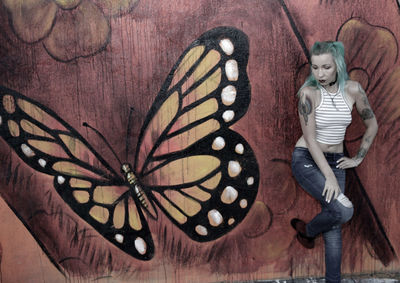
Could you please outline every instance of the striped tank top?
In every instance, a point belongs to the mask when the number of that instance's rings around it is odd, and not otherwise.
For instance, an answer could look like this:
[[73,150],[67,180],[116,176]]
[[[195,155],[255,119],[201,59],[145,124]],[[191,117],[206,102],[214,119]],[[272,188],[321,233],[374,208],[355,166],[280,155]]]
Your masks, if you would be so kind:
[[327,92],[324,88],[320,87],[321,95],[321,101],[319,106],[315,109],[316,129],[316,140],[321,143],[331,145],[335,144],[339,144],[343,142],[347,126],[351,123],[352,119],[351,110],[352,110],[348,105],[343,96],[343,93],[339,90],[334,94]]

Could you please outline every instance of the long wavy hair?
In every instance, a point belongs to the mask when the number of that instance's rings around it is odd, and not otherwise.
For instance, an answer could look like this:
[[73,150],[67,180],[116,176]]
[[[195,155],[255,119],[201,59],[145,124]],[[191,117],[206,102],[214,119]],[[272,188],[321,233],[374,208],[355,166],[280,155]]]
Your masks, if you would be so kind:
[[320,87],[318,80],[316,80],[312,73],[311,67],[311,56],[316,55],[327,54],[327,53],[331,54],[333,58],[336,65],[337,71],[337,81],[339,86],[339,90],[343,92],[344,90],[345,84],[349,77],[347,72],[347,68],[344,57],[344,46],[342,42],[336,41],[327,41],[319,42],[315,42],[310,51],[310,74],[301,87],[298,92],[298,95],[304,87],[309,86]]

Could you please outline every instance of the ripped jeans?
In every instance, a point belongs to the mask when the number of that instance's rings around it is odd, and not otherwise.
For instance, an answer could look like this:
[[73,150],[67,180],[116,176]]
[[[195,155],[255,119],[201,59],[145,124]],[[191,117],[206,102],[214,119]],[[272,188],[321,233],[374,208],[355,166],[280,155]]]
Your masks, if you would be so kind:
[[326,271],[325,278],[327,283],[340,282],[341,278],[341,264],[342,250],[341,225],[351,219],[354,210],[351,201],[344,195],[345,187],[345,170],[336,168],[337,160],[344,156],[343,153],[324,153],[326,160],[331,167],[337,179],[340,188],[342,192],[336,200],[327,203],[322,195],[325,184],[325,177],[319,169],[307,148],[299,147],[295,147],[292,157],[292,172],[297,181],[303,189],[320,202],[322,208],[320,213],[315,216],[306,226],[307,237],[315,237],[322,233],[325,245],[325,261]]

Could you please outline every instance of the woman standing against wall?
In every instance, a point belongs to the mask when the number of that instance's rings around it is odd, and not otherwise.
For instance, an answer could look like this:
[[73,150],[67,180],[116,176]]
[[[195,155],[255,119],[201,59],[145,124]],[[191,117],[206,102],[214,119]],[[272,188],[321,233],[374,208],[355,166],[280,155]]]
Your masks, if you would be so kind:
[[[345,195],[345,169],[356,167],[362,162],[376,135],[378,128],[377,122],[364,91],[359,83],[348,79],[344,57],[344,48],[342,42],[316,42],[311,49],[311,73],[298,92],[299,98],[298,111],[303,134],[296,144],[292,158],[292,166],[293,174],[302,188],[320,202],[322,209],[308,224],[298,218],[292,219],[291,224],[297,232],[296,238],[305,248],[314,248],[314,238],[322,233],[324,239],[325,249],[326,282],[340,282],[341,254],[342,247],[341,232],[341,225],[351,219],[353,212],[353,206],[351,202]],[[366,127],[358,153],[352,159],[343,155],[343,142],[347,126],[351,123],[351,114],[354,104]]]

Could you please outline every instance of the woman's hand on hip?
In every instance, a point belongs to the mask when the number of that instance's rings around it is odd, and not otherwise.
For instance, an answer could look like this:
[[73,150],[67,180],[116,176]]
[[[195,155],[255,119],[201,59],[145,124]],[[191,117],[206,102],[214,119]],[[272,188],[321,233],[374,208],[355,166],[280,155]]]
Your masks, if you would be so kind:
[[335,177],[330,177],[332,178],[327,178],[325,182],[325,186],[323,192],[322,191],[322,196],[326,196],[325,197],[326,202],[330,203],[331,200],[335,200],[339,195],[341,192],[341,190]]
[[357,167],[361,162],[363,160],[359,158],[357,158],[341,157],[337,162],[338,163],[336,167],[340,169],[345,169]]

